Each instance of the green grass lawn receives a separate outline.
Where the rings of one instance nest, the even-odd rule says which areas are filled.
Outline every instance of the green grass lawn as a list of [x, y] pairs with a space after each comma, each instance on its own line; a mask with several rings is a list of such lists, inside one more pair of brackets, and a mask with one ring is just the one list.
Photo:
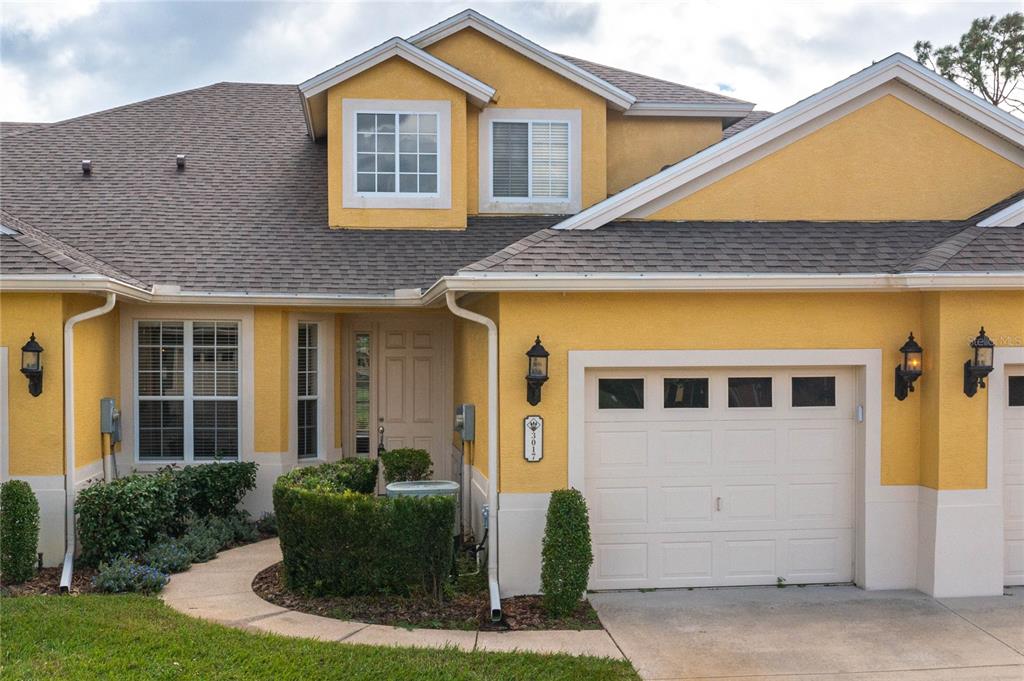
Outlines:
[[344, 679], [348, 680], [419, 679], [638, 679], [631, 666], [626, 662], [568, 656], [515, 653], [468, 653], [452, 650], [402, 649], [311, 641], [241, 631], [193, 619], [173, 611], [157, 599], [138, 596], [83, 595], [66, 597], [34, 596], [0, 599], [0, 660], [3, 679], [193, 679]]

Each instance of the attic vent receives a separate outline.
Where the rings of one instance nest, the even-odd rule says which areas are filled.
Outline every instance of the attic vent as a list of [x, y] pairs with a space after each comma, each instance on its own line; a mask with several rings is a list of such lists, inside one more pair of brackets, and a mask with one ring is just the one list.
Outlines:
[[186, 161], [186, 156], [183, 154], [177, 154], [176, 157], [176, 166], [178, 171], [182, 171], [185, 169]]
[[92, 162], [88, 159], [83, 159], [81, 163], [82, 171], [83, 175], [91, 175]]

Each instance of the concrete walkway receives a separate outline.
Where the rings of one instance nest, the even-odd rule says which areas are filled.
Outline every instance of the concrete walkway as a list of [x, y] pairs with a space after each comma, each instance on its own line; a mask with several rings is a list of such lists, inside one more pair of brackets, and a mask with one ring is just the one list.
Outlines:
[[854, 587], [733, 588], [590, 594], [590, 599], [608, 632], [644, 679], [670, 680], [689, 679], [799, 681], [1021, 681], [1024, 677], [1024, 588], [1012, 588], [1002, 597], [936, 600], [915, 591], [867, 592]]
[[465, 651], [513, 651], [583, 655], [623, 659], [623, 654], [604, 630], [483, 632], [429, 629], [410, 629], [334, 619], [288, 610], [263, 600], [252, 591], [251, 583], [259, 572], [282, 559], [277, 539], [256, 543], [220, 553], [217, 558], [207, 563], [194, 565], [190, 570], [173, 576], [161, 596], [166, 604], [182, 613], [238, 628], [290, 636], [351, 643], [390, 646], [437, 647], [453, 646]]

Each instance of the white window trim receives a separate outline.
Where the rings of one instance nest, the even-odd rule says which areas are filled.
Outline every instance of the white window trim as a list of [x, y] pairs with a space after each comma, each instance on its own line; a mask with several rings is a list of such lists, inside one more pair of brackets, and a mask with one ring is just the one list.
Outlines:
[[[243, 426], [241, 418], [241, 339], [242, 329], [241, 320], [231, 319], [212, 320], [201, 317], [193, 319], [176, 319], [132, 320], [132, 337], [133, 351], [137, 357], [139, 321], [150, 321], [182, 322], [183, 329], [183, 394], [179, 396], [141, 396], [138, 387], [139, 373], [137, 364], [133, 363], [132, 377], [133, 385], [133, 407], [137, 408], [139, 402], [144, 401], [162, 402], [167, 401], [180, 401], [183, 405], [183, 454], [181, 458], [168, 458], [162, 457], [142, 458], [139, 453], [140, 447], [140, 423], [137, 418], [133, 426], [132, 435], [134, 442], [135, 459], [140, 463], [164, 465], [176, 463], [188, 464], [213, 462], [221, 459], [204, 457], [197, 459], [194, 453], [194, 406], [196, 401], [222, 402], [232, 402], [236, 404], [237, 422], [237, 456], [222, 461], [241, 461], [241, 430]], [[235, 323], [238, 327], [238, 366], [239, 380], [237, 386], [239, 393], [235, 396], [220, 396], [216, 395], [198, 396], [194, 395], [193, 338], [193, 324], [197, 323], [212, 322]]]
[[[539, 213], [543, 214], [576, 213], [581, 209], [582, 180], [581, 175], [581, 111], [577, 109], [508, 109], [491, 107], [480, 112], [478, 129], [479, 147], [479, 213]], [[567, 199], [547, 197], [530, 198], [493, 197], [492, 170], [493, 159], [492, 128], [494, 122], [567, 122], [569, 126], [569, 195]]]
[[[321, 463], [340, 458], [340, 453], [334, 446], [334, 392], [335, 388], [334, 373], [334, 332], [335, 324], [333, 315], [303, 314], [293, 314], [289, 315], [289, 456], [293, 465], [305, 465]], [[317, 324], [318, 328], [317, 441], [317, 456], [298, 458], [297, 414], [298, 390], [297, 370], [298, 354], [298, 326], [300, 322]]]
[[[137, 407], [138, 400], [136, 358], [136, 329], [138, 321], [233, 321], [239, 323], [239, 387], [238, 454], [237, 461], [254, 461], [254, 366], [253, 345], [254, 333], [252, 308], [196, 306], [138, 306], [125, 304], [122, 308], [120, 319], [120, 350], [122, 431], [125, 435], [116, 459], [123, 475], [131, 468], [141, 472], [150, 472], [169, 465], [202, 465], [215, 462], [215, 459], [190, 460], [186, 459], [139, 459], [137, 442], [138, 430]], [[186, 423], [186, 440], [192, 436]]]
[[[401, 100], [343, 99], [342, 104], [343, 163], [342, 200], [343, 208], [423, 209], [450, 209], [452, 204], [451, 193], [451, 102], [447, 100]], [[359, 113], [433, 113], [437, 115], [437, 192], [433, 194], [357, 192], [357, 131], [356, 118]]]

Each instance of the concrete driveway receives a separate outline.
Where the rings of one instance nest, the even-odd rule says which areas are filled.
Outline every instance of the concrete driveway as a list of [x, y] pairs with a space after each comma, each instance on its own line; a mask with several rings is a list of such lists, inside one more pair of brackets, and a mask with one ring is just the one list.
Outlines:
[[1024, 588], [1013, 588], [1003, 597], [936, 600], [915, 591], [866, 592], [854, 587], [810, 587], [704, 589], [590, 594], [590, 599], [609, 633], [644, 679], [745, 679], [771, 677], [772, 681], [876, 680], [881, 681], [1021, 681], [1024, 677]]

